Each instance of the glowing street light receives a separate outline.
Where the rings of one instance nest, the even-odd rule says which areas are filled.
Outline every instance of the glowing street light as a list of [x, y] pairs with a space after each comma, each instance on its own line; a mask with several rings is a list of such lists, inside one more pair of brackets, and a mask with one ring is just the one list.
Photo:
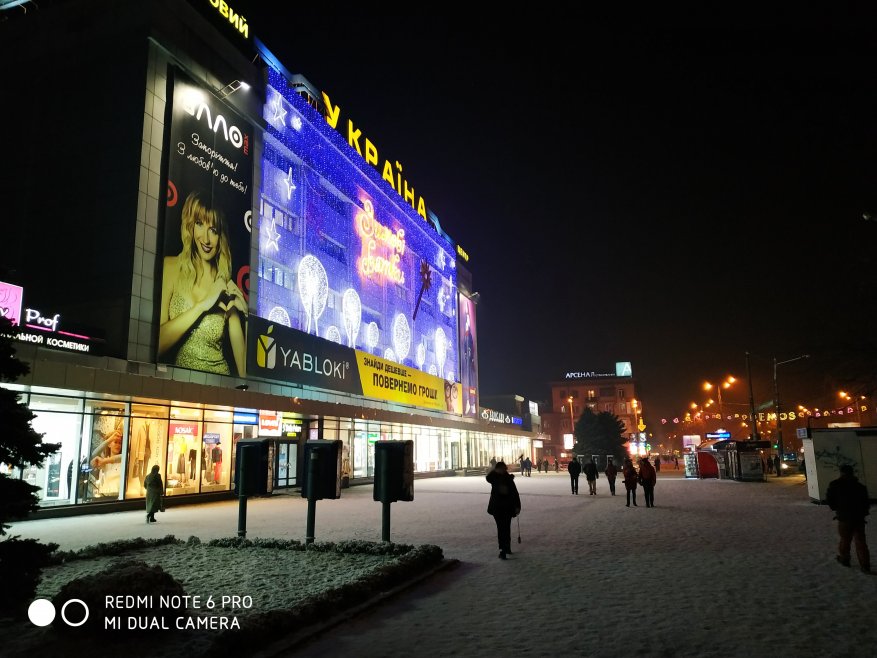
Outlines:
[[[728, 389], [738, 380], [734, 377], [729, 375], [721, 384], [715, 385], [710, 382], [704, 382], [703, 387], [705, 391], [710, 391], [714, 388], [716, 389], [719, 411], [723, 421], [725, 420], [723, 410], [722, 389]], [[711, 399], [709, 403], [713, 403]]]
[[571, 432], [574, 436], [574, 426], [573, 403], [573, 396], [568, 396], [567, 400], [569, 404], [569, 408], [571, 424]]

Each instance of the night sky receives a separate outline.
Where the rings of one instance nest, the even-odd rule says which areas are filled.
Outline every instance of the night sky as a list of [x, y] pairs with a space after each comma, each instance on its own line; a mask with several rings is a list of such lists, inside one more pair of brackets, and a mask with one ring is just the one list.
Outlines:
[[[615, 360], [631, 360], [648, 419], [676, 415], [691, 401], [704, 401], [701, 382], [730, 374], [745, 377], [744, 351], [751, 350], [757, 403], [772, 398], [770, 358], [812, 353], [811, 359], [781, 367], [785, 400], [825, 407], [840, 381], [832, 370], [834, 348], [857, 330], [856, 314], [874, 305], [861, 274], [873, 271], [866, 259], [877, 239], [877, 223], [864, 222], [862, 212], [875, 211], [877, 76], [873, 35], [848, 31], [656, 26], [634, 28], [560, 15], [549, 18], [531, 12], [496, 23], [473, 17], [316, 16], [263, 3], [239, 3], [252, 30], [293, 73], [301, 73], [331, 97], [384, 154], [402, 162], [407, 179], [439, 217], [444, 229], [467, 250], [477, 292], [481, 393], [515, 393], [546, 400], [549, 382], [568, 370], [613, 370]], [[746, 402], [745, 388], [740, 384], [725, 395], [726, 402]]]

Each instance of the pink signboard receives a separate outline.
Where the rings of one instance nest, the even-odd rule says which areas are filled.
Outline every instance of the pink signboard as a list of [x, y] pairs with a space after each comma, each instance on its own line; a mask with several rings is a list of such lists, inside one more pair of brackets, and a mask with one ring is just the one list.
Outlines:
[[16, 285], [0, 281], [0, 316], [9, 319], [14, 325], [18, 325], [20, 321], [22, 304], [23, 288]]

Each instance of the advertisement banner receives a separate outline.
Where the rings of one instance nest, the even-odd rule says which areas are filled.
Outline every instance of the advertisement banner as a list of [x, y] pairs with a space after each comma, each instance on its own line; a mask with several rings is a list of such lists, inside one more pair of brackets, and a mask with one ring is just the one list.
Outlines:
[[159, 277], [160, 295], [158, 361], [194, 370], [240, 376], [246, 376], [246, 319], [248, 310], [253, 161], [251, 149], [252, 131], [251, 126], [211, 93], [174, 68], [167, 134], [167, 201], [164, 209], [162, 271]]
[[17, 285], [0, 281], [0, 317], [6, 318], [14, 325], [18, 325], [21, 316], [23, 288]]
[[352, 349], [252, 315], [250, 319], [250, 333], [248, 361], [251, 375], [292, 383], [306, 385], [457, 414], [461, 413], [460, 385], [390, 360], [377, 357], [367, 352]]
[[250, 319], [249, 356], [248, 360], [250, 375], [361, 395], [363, 391], [356, 370], [356, 355], [353, 349], [265, 320], [253, 315]]
[[475, 316], [475, 303], [465, 295], [459, 294], [459, 339], [461, 362], [461, 388], [463, 397], [462, 414], [468, 416], [476, 416], [478, 412], [478, 377], [477, 354], [477, 340]]
[[462, 404], [459, 391], [460, 385], [423, 372], [413, 367], [403, 366], [395, 362], [377, 357], [356, 349], [357, 363], [363, 394], [367, 397], [406, 404], [458, 414], [461, 414]]
[[[255, 315], [326, 341], [350, 348], [450, 382], [460, 382], [457, 275], [454, 247], [405, 202], [415, 193], [388, 169], [383, 179], [369, 164], [371, 158], [352, 157], [356, 147], [345, 141], [271, 68], [263, 116], [267, 125], [261, 164], [258, 285]], [[402, 197], [389, 187], [391, 178], [395, 187], [403, 185]], [[363, 139], [357, 144], [368, 151], [370, 142]]]

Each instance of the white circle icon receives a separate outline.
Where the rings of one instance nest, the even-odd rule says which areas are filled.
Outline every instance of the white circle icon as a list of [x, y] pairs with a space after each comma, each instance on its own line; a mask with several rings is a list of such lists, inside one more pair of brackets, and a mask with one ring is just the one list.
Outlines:
[[56, 613], [55, 607], [51, 601], [47, 599], [36, 599], [29, 605], [28, 612], [28, 618], [34, 625], [42, 627], [48, 626], [54, 620]]
[[[64, 603], [61, 609], [61, 616], [63, 620], [68, 626], [75, 627], [83, 625], [87, 620], [89, 616], [89, 609], [85, 602], [80, 599], [71, 599]], [[68, 606], [75, 602], [81, 604], [84, 610], [84, 616], [82, 620], [78, 622], [72, 622], [68, 620], [65, 613]]]

